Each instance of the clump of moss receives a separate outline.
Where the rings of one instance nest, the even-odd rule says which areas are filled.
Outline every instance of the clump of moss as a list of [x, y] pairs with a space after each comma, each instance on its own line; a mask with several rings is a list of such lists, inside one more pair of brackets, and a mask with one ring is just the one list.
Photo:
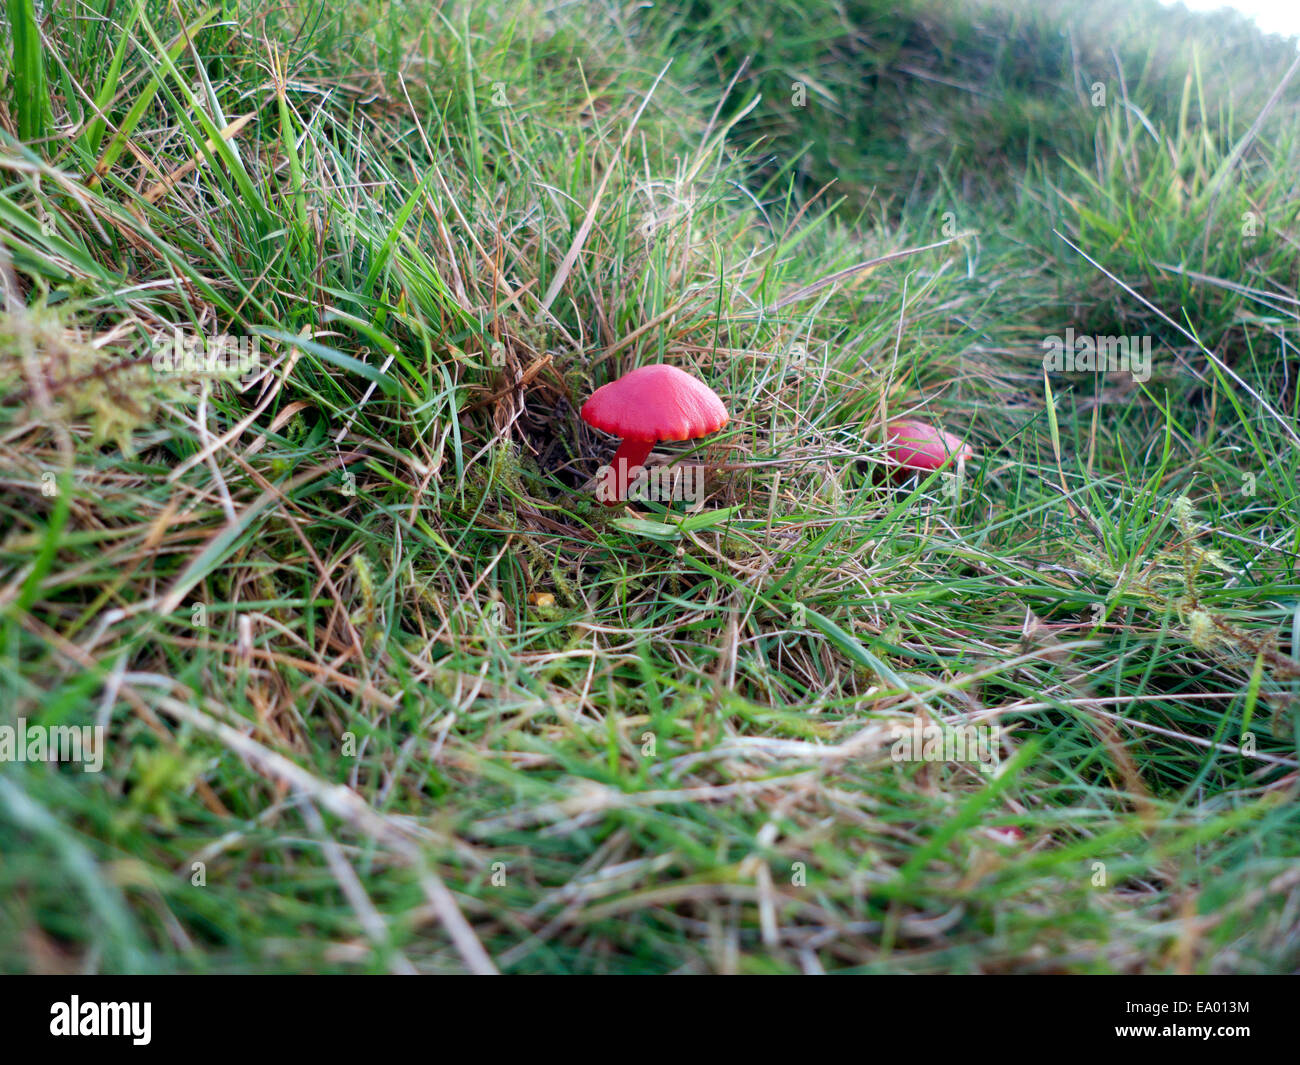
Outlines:
[[92, 447], [112, 440], [126, 457], [134, 455], [133, 434], [153, 422], [156, 410], [167, 394], [153, 374], [147, 354], [93, 344], [85, 330], [68, 322], [68, 317], [39, 304], [29, 309], [0, 313], [0, 394], [19, 397], [42, 419], [48, 419], [69, 431], [83, 419], [90, 424]]

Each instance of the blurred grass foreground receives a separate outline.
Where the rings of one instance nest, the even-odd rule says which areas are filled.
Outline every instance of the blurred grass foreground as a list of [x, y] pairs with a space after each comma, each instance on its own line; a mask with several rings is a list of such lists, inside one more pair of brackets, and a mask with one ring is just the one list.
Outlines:
[[[713, 0], [645, 5], [411, 1], [380, 4], [4, 0], [0, 101], [0, 970], [11, 972], [1291, 972], [1300, 964], [1300, 575], [1299, 96], [1295, 42], [1146, 0], [1077, 3], [1019, 0]], [[731, 414], [722, 431], [651, 454], [703, 471], [694, 498], [601, 506], [591, 487], [618, 442], [578, 417], [595, 388], [647, 363], [672, 363], [710, 385]], [[894, 462], [899, 420], [947, 431], [971, 456], [919, 471]]]

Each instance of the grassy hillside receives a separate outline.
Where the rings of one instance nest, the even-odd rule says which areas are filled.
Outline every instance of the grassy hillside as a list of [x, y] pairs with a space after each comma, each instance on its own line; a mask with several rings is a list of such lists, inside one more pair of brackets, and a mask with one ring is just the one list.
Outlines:
[[[993, 2], [585, 5], [412, 2], [350, 6], [89, 2], [83, 17], [9, 0], [0, 73], [0, 725], [104, 726], [103, 768], [0, 759], [0, 971], [1047, 972], [1293, 971], [1300, 962], [1297, 716], [1300, 705], [1299, 150], [1294, 43], [1156, 5]], [[615, 445], [576, 414], [595, 387], [651, 361], [692, 369], [724, 398], [733, 421], [689, 452], [709, 470], [704, 506], [600, 507], [589, 482]], [[961, 475], [889, 476], [881, 434], [902, 415], [944, 425], [978, 450]], [[1148, 341], [1150, 374], [1043, 372], [1045, 341], [1068, 333]], [[898, 760], [896, 728], [997, 726], [995, 772], [968, 759]], [[253, 363], [238, 381], [168, 367], [167, 354], [192, 338], [229, 337]]]

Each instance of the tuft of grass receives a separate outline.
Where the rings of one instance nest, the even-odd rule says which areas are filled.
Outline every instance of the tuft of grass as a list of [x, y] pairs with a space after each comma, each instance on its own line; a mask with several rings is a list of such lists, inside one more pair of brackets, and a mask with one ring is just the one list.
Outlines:
[[[0, 970], [13, 971], [999, 972], [1279, 972], [1297, 965], [1300, 600], [1295, 364], [1294, 85], [1281, 47], [1242, 27], [1132, 3], [1098, 12], [998, 2], [744, 6], [703, 0], [675, 12], [542, 3], [410, 5], [120, 5], [85, 23], [51, 12], [47, 136], [0, 123], [0, 724], [103, 727], [102, 772], [38, 762], [0, 762]], [[706, 468], [704, 501], [604, 509], [585, 487], [614, 449], [575, 413], [592, 388], [654, 360], [690, 368], [725, 397], [733, 421], [713, 439], [660, 449]], [[897, 417], [934, 419], [978, 446], [962, 475], [886, 476], [881, 433]], [[1044, 340], [1067, 330], [1151, 338], [1152, 375], [1043, 373]], [[996, 772], [969, 758], [903, 759], [900, 733], [995, 726]], [[168, 362], [179, 340], [255, 356], [239, 374]]]
[[50, 113], [41, 30], [34, 0], [6, 0], [7, 20], [12, 49], [7, 79], [12, 107], [16, 118], [18, 137], [29, 142], [43, 141], [47, 135]]

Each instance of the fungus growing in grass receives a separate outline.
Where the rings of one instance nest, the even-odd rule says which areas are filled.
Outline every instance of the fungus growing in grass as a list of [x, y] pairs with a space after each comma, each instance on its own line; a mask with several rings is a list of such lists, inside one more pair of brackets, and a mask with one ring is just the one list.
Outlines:
[[583, 406], [580, 414], [585, 423], [623, 439], [609, 466], [604, 468], [596, 496], [607, 505], [614, 505], [626, 498], [629, 483], [635, 479], [655, 443], [662, 441], [685, 441], [712, 434], [726, 425], [729, 416], [720, 398], [704, 383], [676, 367], [664, 364], [655, 364], [638, 368], [596, 390]]
[[915, 470], [927, 473], [944, 468], [954, 461], [961, 463], [973, 457], [975, 453], [972, 447], [948, 432], [922, 422], [902, 420], [890, 424], [886, 431], [887, 459], [890, 464], [902, 469]]

